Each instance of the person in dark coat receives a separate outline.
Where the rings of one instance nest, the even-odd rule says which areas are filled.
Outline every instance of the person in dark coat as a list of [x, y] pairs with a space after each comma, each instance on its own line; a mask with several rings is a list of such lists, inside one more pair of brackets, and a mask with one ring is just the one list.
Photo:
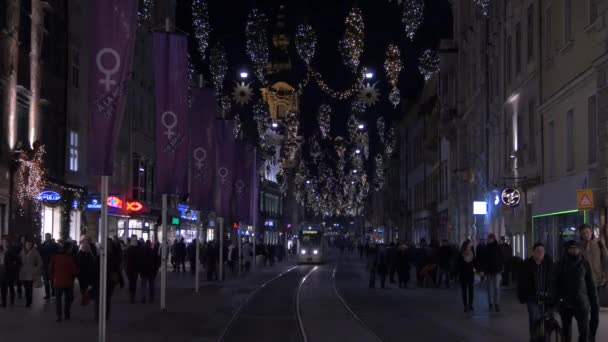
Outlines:
[[487, 279], [487, 283], [488, 299], [490, 310], [494, 309], [496, 312], [500, 312], [500, 297], [501, 277], [504, 267], [504, 260], [502, 252], [494, 234], [490, 233], [488, 236], [488, 243], [485, 248], [485, 262], [482, 269]]
[[513, 250], [511, 246], [508, 242], [506, 237], [504, 235], [501, 239], [500, 247], [503, 257], [503, 263], [504, 261], [503, 270], [502, 281], [501, 286], [509, 286], [512, 273], [511, 268], [511, 263], [513, 255]]
[[132, 303], [135, 303], [138, 276], [141, 271], [142, 260], [141, 249], [138, 240], [134, 235], [130, 240], [130, 244], [126, 252], [126, 271], [128, 282], [130, 297]]
[[393, 284], [394, 282], [395, 284], [394, 276], [396, 272], [397, 264], [397, 247], [394, 242], [390, 242], [389, 246], [387, 249], [387, 263], [389, 278], [389, 283]]
[[76, 262], [78, 270], [78, 278], [79, 288], [81, 295], [81, 304], [86, 305], [85, 297], [91, 294], [93, 284], [95, 280], [99, 275], [94, 273], [96, 272], [97, 255], [93, 253], [90, 243], [86, 240], [81, 242], [79, 250], [76, 257]]
[[445, 284], [449, 289], [450, 283], [450, 278], [451, 254], [451, 248], [449, 244], [448, 240], [444, 239], [441, 244], [438, 250], [437, 258], [438, 264], [438, 268], [437, 285], [440, 286], [445, 278]]
[[7, 237], [3, 237], [0, 247], [0, 307], [7, 307], [7, 295], [10, 300], [10, 306], [14, 306], [15, 298], [15, 284], [18, 279], [19, 267], [19, 258], [16, 250], [11, 245]]
[[[161, 262], [159, 251], [153, 248], [150, 240], [147, 240], [141, 248], [142, 261], [141, 274], [141, 278], [142, 302], [145, 303], [146, 301], [153, 302], [155, 295], [155, 281]], [[148, 298], [146, 299], [146, 294], [147, 292]]]
[[465, 313], [469, 312], [474, 310], [473, 304], [474, 298], [474, 283], [476, 259], [471, 240], [466, 240], [462, 244], [458, 258], [457, 257], [456, 267], [461, 288], [462, 299]]
[[[376, 260], [375, 265], [376, 263], [376, 271], [379, 276], [381, 288], [385, 289], [386, 276], [388, 272], [388, 266], [387, 249], [385, 245], [381, 244], [378, 249]], [[375, 283], [374, 286], [375, 288]]]
[[480, 275], [481, 277], [482, 283], [485, 279], [485, 275], [483, 274], [483, 270], [485, 269], [487, 261], [487, 257], [486, 248], [487, 247], [485, 239], [480, 239], [478, 244], [476, 245], [475, 249], [476, 263], [477, 269], [481, 271]]
[[587, 260], [582, 257], [580, 247], [576, 241], [568, 241], [565, 245], [566, 254], [557, 266], [556, 275], [556, 294], [562, 324], [563, 340], [567, 342], [571, 341], [572, 335], [572, 319], [575, 318], [577, 322], [579, 334], [578, 342], [586, 342], [590, 341], [590, 319], [591, 311], [595, 311], [599, 310], [596, 289], [590, 264]]
[[37, 248], [39, 252], [43, 262], [43, 268], [42, 272], [45, 295], [44, 299], [47, 300], [54, 296], [54, 289], [52, 280], [49, 274], [49, 268], [50, 262], [53, 256], [57, 251], [58, 245], [52, 240], [52, 236], [50, 233], [46, 233], [44, 242]]
[[187, 251], [186, 244], [184, 238], [182, 237], [175, 247], [176, 261], [176, 271], [179, 272], [181, 267], [181, 271], [185, 273], [186, 271], [185, 260], [186, 262]]
[[[113, 248], [112, 240], [108, 238], [107, 259], [106, 286], [107, 286], [106, 299], [106, 315], [105, 319], [109, 320], [111, 309], [111, 299], [116, 285], [119, 285], [120, 281], [120, 257], [117, 253], [117, 249]], [[96, 262], [94, 274], [96, 275], [92, 285], [92, 294], [95, 301], [94, 309], [95, 319], [99, 321], [99, 313], [100, 297], [101, 293], [100, 288], [100, 264], [101, 256], [96, 258]]]
[[197, 265], [196, 258], [196, 246], [197, 240], [193, 239], [191, 243], [187, 245], [187, 256], [190, 266], [190, 274], [195, 275]]
[[397, 271], [398, 277], [399, 288], [406, 288], [410, 278], [410, 258], [408, 249], [406, 244], [401, 243], [397, 249], [396, 264]]
[[55, 250], [55, 254], [52, 258], [49, 265], [49, 274], [55, 285], [56, 293], [56, 319], [58, 323], [65, 317], [66, 321], [71, 319], [71, 306], [73, 299], [73, 295], [74, 280], [77, 274], [77, 266], [72, 256], [66, 253], [66, 251], [72, 248], [67, 248], [62, 244], [58, 244]]
[[219, 252], [214, 241], [211, 241], [208, 245], [206, 253], [206, 262], [207, 280], [210, 281], [218, 279], [217, 269], [217, 265], [219, 258]]
[[553, 307], [555, 303], [555, 288], [554, 286], [555, 270], [553, 262], [550, 257], [545, 255], [545, 247], [543, 243], [538, 242], [533, 245], [533, 255], [525, 261], [521, 267], [518, 279], [517, 293], [520, 303], [527, 305], [529, 321], [529, 329], [531, 338], [534, 338], [535, 333], [534, 329], [537, 322], [542, 319], [542, 311], [547, 310]]

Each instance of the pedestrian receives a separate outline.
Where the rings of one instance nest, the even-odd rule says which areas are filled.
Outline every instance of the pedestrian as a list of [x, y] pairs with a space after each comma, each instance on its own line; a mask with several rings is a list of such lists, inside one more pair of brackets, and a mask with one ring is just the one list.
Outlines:
[[[603, 242], [595, 238], [592, 227], [588, 224], [584, 224], [579, 227], [579, 232], [581, 239], [581, 253], [585, 259], [589, 262], [593, 276], [596, 289], [598, 296], [598, 303], [590, 303], [592, 307], [599, 307], [599, 302], [602, 295], [608, 296], [608, 250]], [[590, 318], [590, 340], [594, 342], [599, 324], [599, 310], [592, 310]]]
[[176, 260], [177, 272], [180, 272], [180, 270], [185, 273], [186, 272], [186, 268], [185, 263], [187, 252], [186, 248], [186, 244], [184, 239], [183, 236], [177, 244], [175, 249], [176, 251]]
[[[26, 241], [27, 239], [25, 235], [20, 235], [19, 239], [16, 245], [16, 252], [19, 258], [20, 258], [21, 253], [25, 248]], [[16, 289], [18, 298], [21, 299], [23, 296], [23, 292], [24, 286], [22, 281], [18, 278], [16, 282]], [[18, 265], [19, 273], [20, 271], [22, 266], [20, 261]]]
[[473, 304], [474, 300], [474, 287], [475, 267], [476, 263], [475, 254], [473, 248], [472, 241], [467, 239], [463, 243], [460, 249], [460, 252], [456, 263], [456, 267], [461, 288], [462, 299], [465, 313], [469, 312], [474, 310]]
[[485, 248], [485, 262], [482, 269], [487, 279], [487, 287], [489, 307], [490, 311], [495, 310], [495, 312], [500, 312], [501, 276], [504, 265], [504, 261], [502, 252], [494, 234], [490, 233], [488, 236], [488, 242]]
[[81, 240], [80, 247], [76, 257], [76, 261], [78, 272], [78, 280], [81, 297], [81, 305], [87, 305], [91, 297], [92, 285], [99, 274], [95, 274], [96, 270], [97, 256], [93, 252], [90, 243], [86, 240]]
[[56, 253], [52, 258], [49, 265], [49, 273], [55, 287], [56, 295], [56, 321], [60, 323], [65, 316], [65, 320], [71, 320], [71, 306], [74, 294], [74, 280], [77, 274], [77, 266], [72, 256], [65, 252], [71, 249], [69, 246], [62, 244], [58, 244], [55, 249]]
[[440, 286], [445, 278], [445, 284], [448, 289], [450, 286], [450, 276], [451, 254], [451, 249], [448, 240], [444, 239], [441, 244], [438, 251], [438, 266], [437, 285]]
[[7, 295], [10, 301], [9, 303], [11, 307], [14, 306], [15, 298], [15, 284], [18, 278], [19, 264], [19, 258], [15, 250], [10, 243], [8, 237], [4, 237], [0, 246], [0, 301], [0, 307], [7, 307]]
[[378, 249], [376, 261], [376, 267], [378, 276], [379, 274], [381, 288], [384, 289], [385, 287], [386, 278], [388, 271], [387, 249], [385, 245], [381, 244]]
[[217, 280], [218, 275], [217, 274], [217, 265], [219, 256], [219, 252], [216, 247], [214, 241], [211, 241], [208, 245], [206, 259], [206, 263], [207, 279], [208, 281]]
[[484, 276], [483, 271], [486, 267], [487, 259], [486, 247], [487, 247], [485, 239], [480, 239], [475, 249], [476, 263], [477, 269], [482, 271], [480, 274], [481, 282], [485, 282], [485, 274]]
[[30, 241], [26, 241], [25, 247], [20, 254], [21, 267], [19, 273], [19, 279], [23, 285], [26, 299], [26, 306], [27, 308], [31, 307], [33, 297], [33, 290], [34, 282], [39, 283], [41, 280], [43, 265], [42, 259], [38, 251], [33, 247], [33, 243]]
[[[146, 301], [153, 302], [155, 297], [155, 281], [161, 262], [158, 250], [153, 248], [150, 240], [147, 240], [142, 248], [142, 259], [141, 278], [142, 302], [145, 303]], [[148, 297], [146, 300], [146, 293]]]
[[563, 329], [563, 341], [567, 342], [571, 341], [572, 335], [572, 319], [575, 318], [577, 322], [579, 335], [578, 342], [585, 342], [592, 341], [590, 338], [590, 317], [594, 314], [599, 315], [599, 312], [593, 313], [599, 309], [595, 303], [597, 303], [597, 292], [590, 264], [586, 259], [582, 257], [580, 246], [574, 241], [568, 241], [565, 245], [566, 254], [557, 266], [556, 275], [556, 296]]
[[528, 313], [530, 337], [533, 341], [541, 336], [536, 336], [535, 326], [543, 317], [543, 311], [551, 310], [555, 304], [555, 281], [554, 283], [555, 271], [553, 262], [550, 257], [545, 255], [545, 247], [543, 243], [538, 242], [533, 245], [532, 256], [525, 261], [521, 267], [518, 278], [517, 293], [520, 303], [526, 304]]
[[174, 272], [177, 272], [177, 259], [176, 255], [177, 249], [177, 239], [175, 239], [170, 249], [170, 261], [173, 268]]
[[196, 259], [196, 248], [197, 240], [193, 239], [191, 243], [187, 245], [187, 256], [190, 266], [190, 271], [191, 275], [195, 275], [196, 271], [197, 264]]
[[393, 284], [395, 283], [394, 276], [396, 272], [397, 266], [397, 248], [394, 242], [391, 242], [388, 247], [386, 253], [389, 279], [389, 283]]
[[[111, 309], [111, 299], [116, 285], [119, 285], [120, 281], [120, 261], [121, 259], [116, 248], [110, 247], [113, 246], [112, 240], [108, 238], [107, 243], [109, 248], [107, 250], [107, 260], [106, 283], [107, 290], [106, 293], [106, 315], [105, 319], [109, 320]], [[96, 276], [92, 288], [93, 299], [95, 300], [94, 311], [96, 321], [99, 321], [99, 311], [101, 291], [100, 290], [100, 258], [96, 258], [95, 272]]]
[[399, 288], [406, 288], [410, 278], [410, 261], [409, 252], [406, 244], [403, 243], [399, 245], [397, 251], [396, 264], [397, 268]]
[[251, 243], [247, 240], [242, 246], [242, 254], [241, 256], [243, 260], [244, 268], [246, 272], [249, 272], [251, 266], [252, 252], [252, 248]]
[[138, 276], [141, 271], [141, 266], [142, 262], [141, 251], [137, 237], [133, 235], [130, 240], [130, 245], [127, 250], [126, 255], [126, 271], [128, 282], [129, 291], [131, 303], [135, 303]]
[[49, 273], [49, 268], [50, 262], [53, 256], [57, 251], [57, 244], [52, 240], [52, 236], [49, 232], [45, 234], [44, 242], [39, 246], [38, 250], [42, 259], [43, 263], [43, 280], [45, 292], [45, 296], [44, 299], [47, 300], [54, 296], [54, 289], [52, 280]]
[[513, 254], [513, 250], [511, 246], [508, 242], [505, 236], [502, 236], [501, 239], [500, 247], [503, 257], [503, 263], [504, 261], [503, 269], [504, 269], [502, 277], [502, 281], [501, 286], [509, 286], [510, 282], [511, 274], [511, 262]]
[[235, 263], [237, 258], [235, 257], [235, 253], [236, 249], [235, 245], [231, 240], [230, 242], [227, 249], [227, 262], [228, 266], [231, 271], [232, 274], [236, 273], [235, 272]]

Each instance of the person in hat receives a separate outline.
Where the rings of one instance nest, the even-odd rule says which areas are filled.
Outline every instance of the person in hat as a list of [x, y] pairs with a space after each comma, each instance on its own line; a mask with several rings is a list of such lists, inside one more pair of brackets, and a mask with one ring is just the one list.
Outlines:
[[572, 335], [572, 318], [576, 319], [578, 327], [579, 337], [578, 342], [584, 342], [591, 341], [590, 336], [590, 328], [589, 324], [592, 310], [598, 310], [597, 305], [597, 294], [592, 272], [589, 262], [581, 256], [581, 250], [579, 244], [575, 241], [569, 241], [564, 244], [566, 252], [557, 267], [555, 288], [560, 317], [563, 327], [563, 341], [571, 341]]

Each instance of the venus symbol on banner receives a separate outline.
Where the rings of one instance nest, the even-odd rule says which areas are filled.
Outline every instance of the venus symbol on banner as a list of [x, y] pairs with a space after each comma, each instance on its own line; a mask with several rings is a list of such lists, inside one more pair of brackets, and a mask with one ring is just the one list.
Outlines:
[[236, 192], [239, 197], [243, 195], [245, 186], [245, 182], [241, 179], [238, 179], [235, 183]]
[[193, 152], [193, 157], [195, 161], [195, 165], [199, 172], [203, 172], [202, 171], [205, 166], [205, 159], [206, 161], [207, 154], [206, 150], [202, 147], [197, 147]]
[[[168, 140], [171, 140], [176, 133], [176, 132], [172, 130], [178, 125], [178, 118], [176, 114], [172, 111], [168, 110], [169, 111], [166, 111], [162, 114], [161, 119], [162, 124], [166, 129], [167, 130], [162, 133], [167, 136]], [[167, 118], [171, 118], [171, 122], [169, 123], [167, 122]]]
[[229, 171], [228, 170], [226, 167], [222, 167], [218, 168], [218, 175], [220, 178], [220, 182], [223, 186], [226, 183]]
[[[97, 53], [96, 58], [96, 64], [99, 70], [106, 78], [99, 78], [99, 83], [105, 85], [105, 91], [108, 92], [110, 91], [112, 85], [116, 85], [117, 81], [111, 78], [119, 71], [121, 64], [121, 60], [120, 56], [117, 51], [111, 48], [103, 48]], [[113, 57], [113, 66], [110, 68], [106, 68], [102, 62], [102, 58], [106, 55]]]

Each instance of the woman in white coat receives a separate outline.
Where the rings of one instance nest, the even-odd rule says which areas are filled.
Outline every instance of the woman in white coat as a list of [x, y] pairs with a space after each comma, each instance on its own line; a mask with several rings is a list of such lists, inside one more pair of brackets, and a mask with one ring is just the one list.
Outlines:
[[33, 247], [33, 243], [30, 241], [25, 242], [25, 248], [21, 251], [20, 255], [21, 267], [19, 273], [19, 279], [22, 283], [25, 289], [26, 307], [30, 308], [32, 303], [33, 285], [34, 281], [39, 281], [42, 275], [43, 261], [38, 251]]

